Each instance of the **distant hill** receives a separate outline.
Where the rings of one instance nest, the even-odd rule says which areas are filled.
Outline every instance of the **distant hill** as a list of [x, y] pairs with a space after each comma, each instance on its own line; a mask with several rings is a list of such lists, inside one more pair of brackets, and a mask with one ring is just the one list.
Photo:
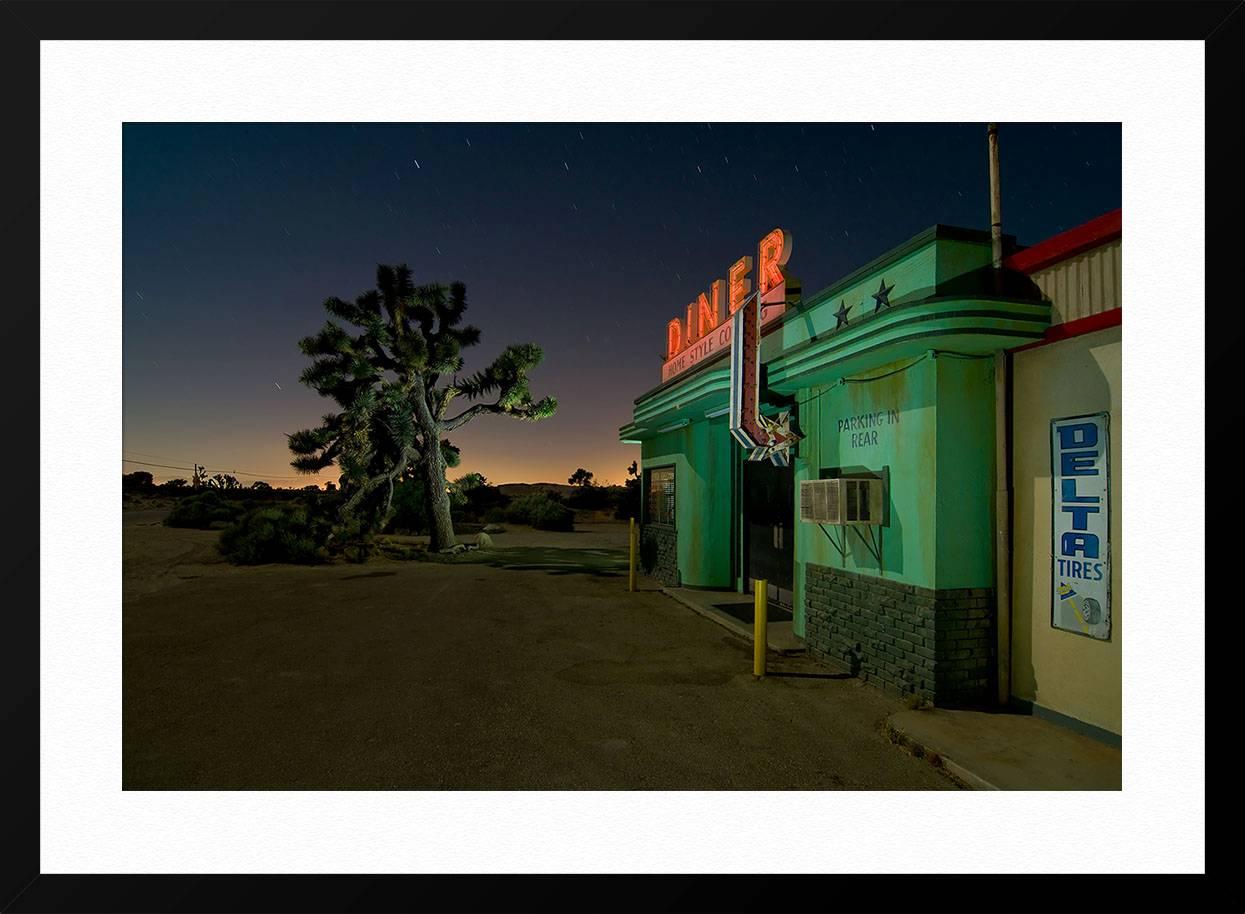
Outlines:
[[565, 496], [569, 495], [575, 487], [566, 484], [546, 483], [505, 483], [498, 486], [499, 490], [505, 495], [512, 498], [535, 492], [545, 492]]
[[[531, 493], [540, 491], [563, 496], [568, 496], [580, 487], [565, 484], [549, 483], [506, 483], [496, 486], [500, 491], [507, 496], [512, 498]], [[618, 486], [596, 486], [601, 489], [609, 489], [622, 488]]]

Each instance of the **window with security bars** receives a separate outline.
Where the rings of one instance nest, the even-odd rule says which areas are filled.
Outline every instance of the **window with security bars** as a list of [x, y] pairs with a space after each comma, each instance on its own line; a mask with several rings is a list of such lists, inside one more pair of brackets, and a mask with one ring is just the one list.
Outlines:
[[648, 479], [646, 505], [646, 522], [656, 524], [675, 526], [675, 467], [663, 467], [648, 470]]

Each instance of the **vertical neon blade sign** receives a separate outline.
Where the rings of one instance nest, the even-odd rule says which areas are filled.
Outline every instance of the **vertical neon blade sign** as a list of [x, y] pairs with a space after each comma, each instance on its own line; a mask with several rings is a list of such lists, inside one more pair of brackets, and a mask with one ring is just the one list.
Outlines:
[[759, 423], [759, 341], [760, 295], [754, 293], [732, 315], [730, 391], [730, 433], [744, 448], [754, 449], [765, 443], [765, 434]]
[[[758, 268], [757, 291], [732, 312], [730, 408], [730, 433], [747, 450], [749, 461], [768, 460], [776, 466], [788, 466], [790, 449], [802, 436], [792, 428], [790, 411], [782, 411], [775, 419], [761, 415], [759, 402], [760, 372], [760, 326], [772, 316], [777, 316], [785, 308], [786, 278], [783, 269], [791, 253], [791, 236], [780, 228], [765, 235], [758, 247]], [[742, 273], [738, 273], [740, 281], [736, 286], [737, 268], [743, 265], [743, 260], [730, 271], [732, 306], [736, 295], [746, 291]]]

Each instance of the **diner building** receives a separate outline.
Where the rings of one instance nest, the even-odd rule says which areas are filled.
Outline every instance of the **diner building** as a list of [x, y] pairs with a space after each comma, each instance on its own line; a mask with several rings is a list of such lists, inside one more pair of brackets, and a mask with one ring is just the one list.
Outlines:
[[[760, 413], [772, 419], [786, 414], [797, 439], [784, 460], [758, 460], [732, 436], [732, 364], [729, 314], [744, 261], [706, 308], [689, 307], [668, 329], [669, 351], [661, 382], [638, 397], [620, 440], [640, 444], [642, 476], [641, 562], [664, 587], [750, 592], [753, 580], [767, 580], [770, 603], [791, 613], [793, 631], [812, 655], [890, 690], [952, 707], [1009, 704], [1118, 743], [1120, 731], [1120, 655], [1119, 550], [1120, 380], [1120, 215], [1118, 211], [1027, 248], [1004, 236], [1001, 271], [989, 232], [935, 224], [812, 295], [788, 282], [783, 299], [759, 312]], [[823, 504], [825, 480], [850, 506]]]

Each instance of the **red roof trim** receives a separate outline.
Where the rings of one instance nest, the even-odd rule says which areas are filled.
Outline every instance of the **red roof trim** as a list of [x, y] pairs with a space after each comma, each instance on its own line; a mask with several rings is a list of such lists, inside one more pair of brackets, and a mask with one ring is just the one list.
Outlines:
[[1018, 252], [1005, 259], [1004, 266], [1009, 269], [1031, 274], [1097, 246], [1120, 237], [1122, 233], [1121, 209], [1117, 209], [1102, 215], [1085, 223]]
[[1055, 325], [1048, 328], [1043, 339], [1011, 349], [1009, 352], [1019, 352], [1115, 326], [1122, 326], [1122, 308], [1116, 308], [1073, 321]]

